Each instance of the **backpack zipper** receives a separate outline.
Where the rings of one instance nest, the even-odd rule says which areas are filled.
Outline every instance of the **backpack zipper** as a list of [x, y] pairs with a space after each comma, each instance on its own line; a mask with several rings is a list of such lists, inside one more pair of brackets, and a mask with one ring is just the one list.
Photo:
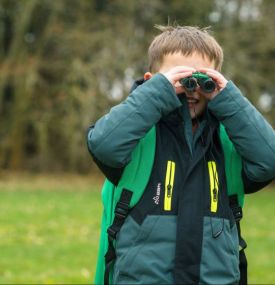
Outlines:
[[218, 204], [218, 191], [219, 193], [218, 184], [219, 184], [216, 163], [215, 161], [208, 161], [208, 167], [210, 182], [210, 191], [211, 203], [210, 208], [211, 212], [215, 213], [217, 212]]
[[165, 185], [165, 189], [164, 206], [164, 210], [167, 211], [171, 211], [171, 207], [173, 191], [174, 182], [175, 170], [175, 162], [171, 161], [168, 161], [167, 164], [166, 172]]

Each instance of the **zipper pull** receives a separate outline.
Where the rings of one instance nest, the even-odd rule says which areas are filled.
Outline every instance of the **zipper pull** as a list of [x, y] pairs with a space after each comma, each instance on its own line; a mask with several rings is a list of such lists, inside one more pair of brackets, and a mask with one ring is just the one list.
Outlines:
[[219, 185], [217, 168], [216, 163], [215, 161], [208, 161], [209, 180], [210, 182], [210, 210], [212, 213], [216, 213], [218, 208], [218, 199]]
[[165, 186], [164, 205], [164, 210], [167, 211], [171, 211], [172, 199], [174, 182], [175, 170], [175, 162], [171, 161], [168, 161], [167, 164], [165, 182]]
[[170, 198], [171, 198], [172, 194], [172, 187], [169, 183], [169, 185], [167, 185], [167, 197]]
[[218, 192], [216, 188], [214, 188], [213, 191], [213, 201], [216, 202], [217, 202], [217, 196]]

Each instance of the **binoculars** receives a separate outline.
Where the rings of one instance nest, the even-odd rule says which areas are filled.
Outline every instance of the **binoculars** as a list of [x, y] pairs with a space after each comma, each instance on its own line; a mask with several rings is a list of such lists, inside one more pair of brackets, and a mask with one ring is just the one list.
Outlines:
[[198, 85], [204, 93], [212, 93], [216, 88], [216, 83], [214, 82], [212, 78], [211, 78], [207, 75], [203, 73], [198, 72], [194, 72], [190, 77], [183, 78], [179, 80], [180, 84], [188, 91], [190, 92], [194, 92]]

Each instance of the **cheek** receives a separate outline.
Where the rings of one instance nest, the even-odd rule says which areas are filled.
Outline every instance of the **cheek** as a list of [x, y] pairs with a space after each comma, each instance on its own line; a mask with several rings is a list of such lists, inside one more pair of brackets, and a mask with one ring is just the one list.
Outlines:
[[197, 113], [200, 115], [203, 113], [207, 106], [207, 102], [209, 101], [205, 100], [200, 100], [200, 102], [198, 104], [196, 110], [197, 108]]
[[208, 100], [206, 99], [205, 98], [202, 102], [203, 107], [206, 108], [207, 104], [208, 104]]
[[202, 95], [200, 95], [200, 106], [205, 108], [207, 106], [208, 100]]

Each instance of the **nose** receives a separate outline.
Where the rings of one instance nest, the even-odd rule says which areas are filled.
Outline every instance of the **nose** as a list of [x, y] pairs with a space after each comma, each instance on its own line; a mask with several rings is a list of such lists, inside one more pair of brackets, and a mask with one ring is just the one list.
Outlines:
[[199, 94], [198, 90], [199, 92], [199, 87], [195, 87], [193, 91], [186, 91], [186, 93], [187, 97], [191, 98], [198, 97], [195, 95]]

